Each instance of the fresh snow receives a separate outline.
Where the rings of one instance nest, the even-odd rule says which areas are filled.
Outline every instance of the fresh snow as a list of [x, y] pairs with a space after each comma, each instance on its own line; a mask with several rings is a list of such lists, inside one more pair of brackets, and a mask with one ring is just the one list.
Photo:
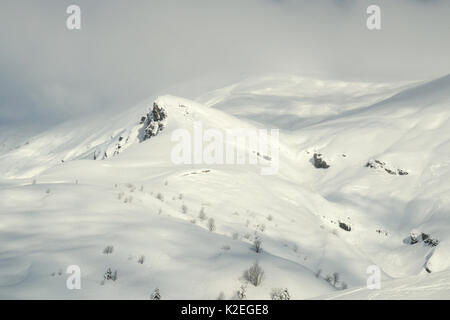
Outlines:
[[[222, 291], [227, 299], [233, 299], [241, 286], [245, 286], [247, 299], [269, 299], [273, 288], [287, 288], [292, 299], [347, 299], [448, 298], [450, 262], [450, 184], [450, 75], [430, 82], [386, 84], [343, 82], [279, 75], [251, 79], [203, 94], [195, 101], [172, 96], [153, 97], [118, 114], [106, 114], [71, 120], [28, 139], [25, 145], [0, 153], [0, 299], [148, 299], [155, 288], [159, 288], [162, 299], [216, 299]], [[198, 121], [206, 128], [280, 128], [280, 169], [277, 175], [262, 176], [258, 165], [174, 165], [171, 160], [173, 130], [183, 128], [190, 131]], [[144, 141], [141, 117], [146, 116], [155, 100], [167, 113], [164, 130]], [[261, 286], [256, 287], [246, 283], [242, 275], [257, 260], [265, 273]], [[81, 290], [68, 290], [66, 267], [77, 264], [81, 269]], [[381, 271], [381, 290], [367, 290], [367, 267], [377, 265]], [[436, 247], [421, 241], [410, 244], [410, 234], [426, 234], [440, 242]], [[381, 167], [365, 167], [370, 160], [378, 160], [391, 170], [404, 170], [408, 175], [391, 174]], [[316, 169], [311, 162], [316, 152], [331, 166], [327, 169]], [[256, 237], [262, 239], [263, 253], [256, 253], [252, 245]], [[116, 281], [103, 279], [108, 268], [118, 273]], [[334, 287], [324, 279], [339, 273], [339, 281]], [[216, 228], [212, 233], [207, 228], [209, 217], [214, 219]], [[110, 254], [102, 253], [107, 246], [114, 246]], [[350, 227], [350, 232], [340, 228], [340, 223]]]
[[425, 299], [442, 300], [450, 300], [450, 272], [446, 271], [427, 275], [422, 275], [407, 277], [386, 282], [379, 290], [371, 290], [365, 287], [350, 289], [341, 292], [319, 297], [320, 299], [341, 300], [399, 300], [421, 300]]

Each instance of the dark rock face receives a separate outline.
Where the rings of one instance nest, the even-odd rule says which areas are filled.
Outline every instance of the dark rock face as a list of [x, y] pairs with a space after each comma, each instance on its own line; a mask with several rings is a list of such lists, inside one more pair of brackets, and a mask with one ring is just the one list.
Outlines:
[[155, 136], [164, 129], [164, 121], [167, 117], [166, 111], [155, 102], [153, 104], [153, 109], [147, 115], [147, 117], [141, 117], [141, 123], [143, 123], [145, 128], [144, 133], [143, 139], [144, 141], [150, 138]]
[[153, 107], [152, 113], [153, 117], [153, 120], [158, 121], [164, 120], [166, 116], [164, 109], [160, 108], [156, 103], [157, 102], [154, 102]]
[[375, 159], [376, 160], [369, 160], [366, 165], [366, 167], [372, 168], [376, 168], [383, 167], [386, 165], [385, 163]]
[[439, 244], [439, 240], [435, 238], [433, 238], [429, 235], [423, 232], [419, 235], [412, 233], [410, 235], [410, 244], [413, 245], [421, 241], [423, 241], [424, 244], [431, 247], [435, 247]]
[[372, 160], [369, 160], [366, 165], [366, 167], [374, 169], [382, 169], [389, 174], [394, 175], [398, 175], [403, 176], [408, 175], [408, 172], [404, 170], [400, 169], [396, 169], [389, 167], [386, 163], [376, 159]]
[[439, 244], [439, 240], [434, 238], [431, 238], [428, 234], [422, 233], [422, 239], [426, 245], [433, 247], [437, 246]]
[[322, 159], [322, 155], [317, 153], [315, 153], [312, 160], [314, 167], [319, 169], [328, 169], [330, 166]]
[[396, 172], [390, 169], [386, 168], [385, 167], [385, 171], [390, 174], [392, 175], [396, 175]]
[[339, 222], [339, 227], [344, 230], [350, 232], [351, 230], [351, 226], [347, 224], [340, 221]]

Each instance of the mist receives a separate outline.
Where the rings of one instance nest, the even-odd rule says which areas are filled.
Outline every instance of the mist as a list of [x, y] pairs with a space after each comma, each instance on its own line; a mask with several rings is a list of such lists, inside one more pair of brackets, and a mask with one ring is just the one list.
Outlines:
[[[167, 94], [181, 94], [191, 99], [204, 91], [225, 85], [252, 75], [275, 73], [312, 75], [328, 78], [375, 81], [424, 80], [444, 75], [450, 72], [450, 19], [450, 1], [440, 0], [359, 1], [353, 0], [304, 1], [298, 0], [276, 0], [220, 1], [204, 0], [124, 1], [112, 0], [46, 1], [2, 0], [0, 15], [0, 125], [36, 123], [45, 126], [93, 112], [112, 112], [125, 109], [152, 95]], [[381, 6], [382, 30], [371, 31], [366, 28], [366, 9], [371, 3]], [[81, 7], [82, 30], [66, 29], [67, 8], [71, 3]]]

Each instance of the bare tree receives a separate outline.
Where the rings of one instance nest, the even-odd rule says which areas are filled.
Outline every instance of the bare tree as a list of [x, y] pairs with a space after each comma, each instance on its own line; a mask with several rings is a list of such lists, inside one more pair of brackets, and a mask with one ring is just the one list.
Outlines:
[[290, 300], [290, 295], [287, 289], [284, 289], [278, 288], [276, 289], [272, 289], [271, 295], [270, 295], [272, 300]]
[[338, 282], [339, 282], [340, 277], [338, 273], [336, 271], [333, 275], [333, 286], [335, 286], [336, 287]]
[[118, 277], [117, 274], [117, 270], [113, 271], [115, 272], [113, 273], [111, 268], [107, 268], [107, 270], [104, 275], [104, 280], [109, 280], [116, 281]]
[[103, 253], [107, 255], [113, 253], [114, 248], [115, 247], [111, 246], [108, 245], [103, 251]]
[[255, 262], [249, 269], [244, 272], [244, 279], [246, 280], [252, 284], [256, 287], [261, 284], [262, 280], [263, 280], [264, 272], [257, 262]]
[[246, 288], [243, 284], [238, 290], [236, 293], [236, 299], [239, 300], [244, 300], [246, 297]]
[[208, 229], [211, 233], [212, 232], [216, 230], [215, 222], [213, 218], [209, 218], [208, 220], [207, 227], [208, 225]]
[[159, 288], [156, 288], [152, 293], [150, 296], [150, 299], [153, 300], [161, 300], [161, 296]]
[[253, 244], [254, 244], [254, 249], [256, 253], [261, 253], [262, 251], [262, 242], [261, 238], [257, 237], [256, 237]]

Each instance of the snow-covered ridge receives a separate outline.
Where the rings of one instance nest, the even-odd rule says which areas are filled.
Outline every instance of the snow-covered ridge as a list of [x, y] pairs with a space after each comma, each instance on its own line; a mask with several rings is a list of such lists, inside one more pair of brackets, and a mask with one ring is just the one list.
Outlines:
[[[229, 128], [243, 128], [252, 126], [220, 111], [208, 108], [196, 102], [181, 98], [167, 95], [159, 98], [154, 101], [150, 100], [144, 102], [135, 107], [115, 115], [107, 117], [101, 114], [93, 117], [68, 121], [42, 133], [15, 149], [0, 155], [0, 171], [5, 178], [30, 178], [39, 174], [48, 169], [62, 164], [72, 160], [104, 160], [115, 156], [132, 146], [145, 141], [161, 132], [167, 127], [166, 134], [177, 128], [183, 128], [192, 129], [194, 121], [203, 121], [208, 127]], [[161, 107], [161, 116], [158, 112]]]
[[413, 83], [385, 83], [353, 82], [333, 80], [323, 80], [309, 77], [278, 75], [250, 78], [232, 85], [206, 93], [198, 97], [197, 101], [242, 118], [259, 122], [268, 125], [272, 125], [289, 130], [294, 130], [306, 124], [317, 122], [329, 116], [338, 115], [346, 111], [357, 109], [382, 101], [413, 85]]
[[[215, 299], [222, 291], [227, 299], [236, 298], [238, 290], [249, 298], [269, 299], [274, 288], [288, 289], [291, 298], [387, 298], [412, 293], [401, 288], [429, 288], [422, 294], [415, 290], [411, 297], [441, 297], [450, 268], [450, 198], [450, 112], [449, 103], [450, 81], [448, 76], [428, 83], [412, 86], [355, 84], [291, 78], [257, 78], [203, 95], [197, 102], [173, 96], [153, 98], [119, 114], [67, 122], [31, 139], [28, 144], [0, 156], [0, 298], [125, 298], [148, 299], [156, 287], [164, 299], [202, 298]], [[183, 128], [189, 130], [198, 121], [211, 128], [280, 128], [280, 172], [275, 176], [262, 176], [252, 166], [174, 165], [170, 160], [172, 130]], [[80, 265], [83, 275], [83, 290], [68, 291], [65, 286], [65, 268], [72, 264]], [[375, 264], [381, 269], [382, 291], [366, 291], [367, 267]], [[256, 260], [266, 274], [260, 286], [255, 286], [245, 280], [244, 273]], [[119, 272], [116, 281], [103, 279], [109, 269]], [[255, 252], [256, 239], [262, 240], [263, 252]], [[327, 165], [314, 166], [318, 154]], [[326, 109], [322, 106], [333, 101], [340, 107]]]

